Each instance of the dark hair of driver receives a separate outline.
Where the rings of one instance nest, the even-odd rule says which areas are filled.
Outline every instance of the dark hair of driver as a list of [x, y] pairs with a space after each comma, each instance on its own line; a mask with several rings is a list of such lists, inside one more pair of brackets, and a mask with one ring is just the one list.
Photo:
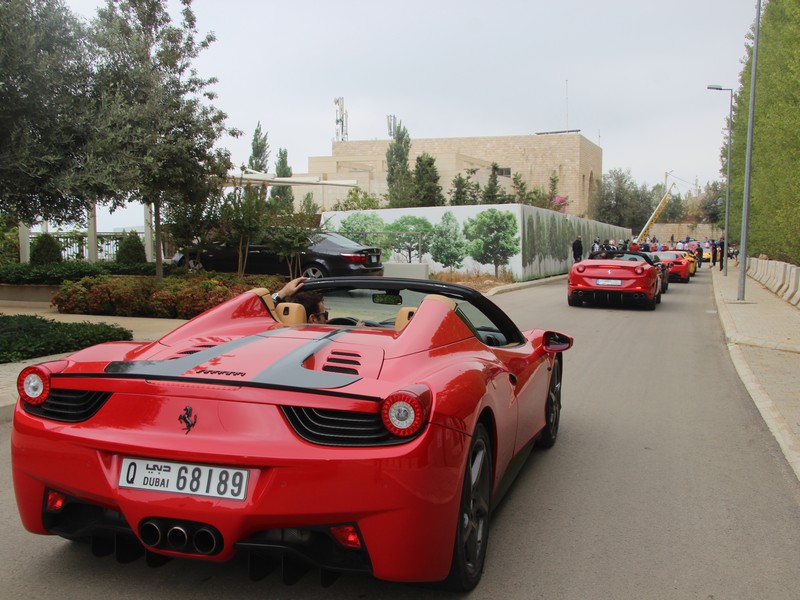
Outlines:
[[299, 303], [306, 309], [306, 319], [309, 320], [312, 315], [320, 314], [320, 304], [325, 300], [321, 293], [314, 291], [302, 291], [295, 294], [287, 300], [290, 302]]

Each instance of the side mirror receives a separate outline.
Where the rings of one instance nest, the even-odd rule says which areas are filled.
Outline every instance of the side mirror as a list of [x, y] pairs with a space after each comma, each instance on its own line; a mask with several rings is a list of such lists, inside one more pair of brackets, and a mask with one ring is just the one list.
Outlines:
[[556, 353], [565, 351], [572, 347], [573, 341], [571, 337], [561, 333], [553, 331], [546, 331], [543, 336], [542, 344], [546, 352]]

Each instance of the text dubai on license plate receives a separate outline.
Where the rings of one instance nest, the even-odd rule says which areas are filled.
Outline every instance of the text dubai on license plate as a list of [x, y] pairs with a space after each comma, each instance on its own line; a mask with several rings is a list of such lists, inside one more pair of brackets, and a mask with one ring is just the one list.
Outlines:
[[237, 500], [244, 500], [246, 496], [249, 472], [243, 469], [226, 468], [215, 466], [124, 457], [122, 463], [118, 484], [120, 487], [213, 497]]

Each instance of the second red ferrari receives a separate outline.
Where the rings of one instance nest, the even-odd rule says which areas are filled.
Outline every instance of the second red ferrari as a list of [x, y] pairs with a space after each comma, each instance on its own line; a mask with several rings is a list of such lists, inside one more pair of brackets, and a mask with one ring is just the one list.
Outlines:
[[588, 259], [576, 263], [572, 266], [568, 278], [568, 292], [567, 301], [570, 306], [581, 306], [585, 301], [593, 303], [632, 303], [653, 311], [661, 300], [662, 280], [662, 272], [646, 253], [629, 251], [601, 251], [589, 255]]

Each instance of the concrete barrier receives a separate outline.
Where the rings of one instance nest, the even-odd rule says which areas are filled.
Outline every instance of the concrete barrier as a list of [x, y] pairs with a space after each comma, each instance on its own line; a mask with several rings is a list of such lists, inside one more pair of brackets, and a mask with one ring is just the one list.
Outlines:
[[800, 267], [780, 261], [773, 261], [751, 257], [746, 259], [747, 263], [746, 272], [748, 276], [762, 285], [788, 303], [800, 309]]
[[789, 267], [787, 275], [787, 285], [786, 289], [782, 295], [782, 297], [785, 301], [789, 302], [793, 296], [797, 293], [800, 288], [800, 267], [793, 265]]
[[420, 279], [429, 279], [429, 265], [426, 263], [391, 263], [383, 262], [384, 272], [384, 276], [389, 277], [398, 277]]
[[789, 281], [791, 265], [787, 263], [782, 263], [782, 276], [779, 282], [775, 293], [782, 297], [791, 282]]

